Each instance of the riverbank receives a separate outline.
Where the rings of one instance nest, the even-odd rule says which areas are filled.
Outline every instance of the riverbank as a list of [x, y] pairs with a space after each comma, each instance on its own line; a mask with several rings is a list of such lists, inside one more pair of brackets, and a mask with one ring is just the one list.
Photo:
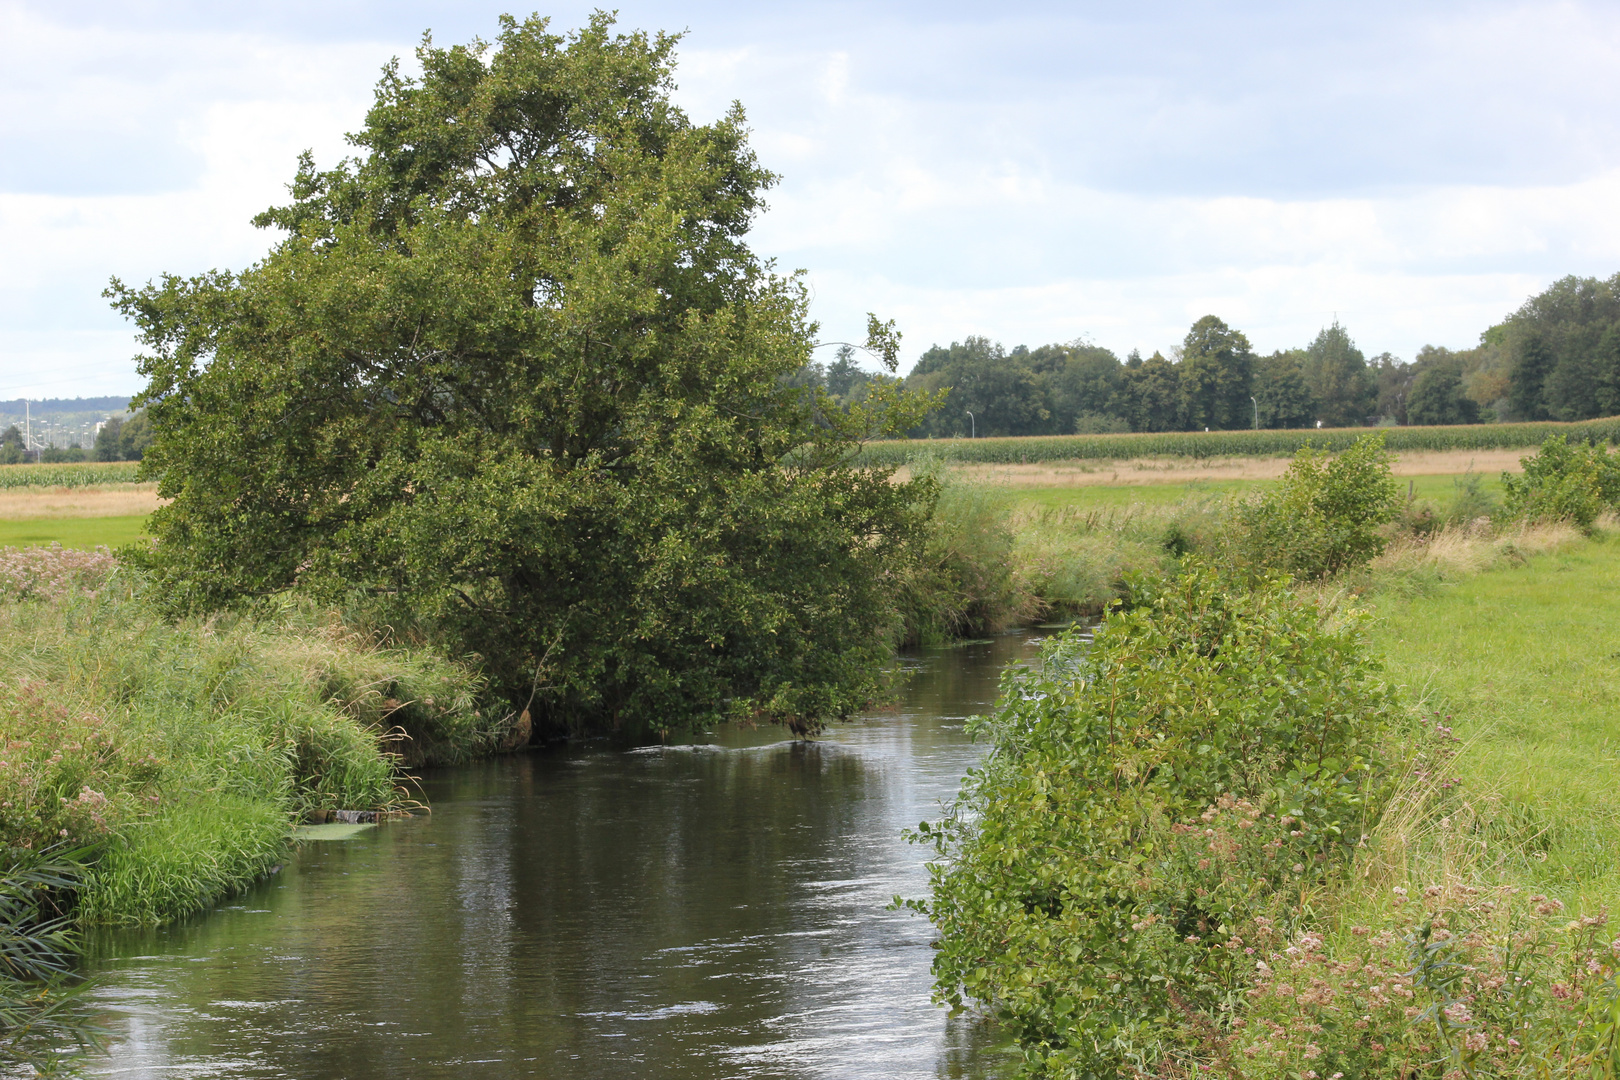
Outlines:
[[14, 852], [69, 847], [89, 851], [87, 873], [75, 898], [80, 922], [155, 923], [196, 911], [262, 875], [285, 855], [293, 825], [314, 812], [339, 809], [388, 810], [409, 806], [413, 795], [399, 768], [408, 762], [458, 760], [486, 751], [500, 739], [502, 722], [481, 703], [482, 684], [473, 672], [427, 651], [396, 647], [352, 630], [314, 606], [289, 599], [245, 613], [169, 621], [142, 595], [137, 581], [108, 554], [43, 548], [5, 552], [0, 563], [0, 707], [9, 716], [0, 750], [0, 836]]
[[1377, 598], [1373, 641], [1408, 701], [1451, 728], [1461, 747], [1449, 768], [1455, 782], [1444, 807], [1449, 829], [1436, 817], [1417, 829], [1387, 838], [1409, 880], [1455, 876], [1483, 886], [1511, 885], [1555, 895], [1581, 915], [1620, 908], [1620, 661], [1620, 622], [1620, 537], [1612, 531], [1591, 539], [1571, 534], [1546, 544], [1538, 554], [1521, 546], [1487, 573], [1455, 574], [1453, 582], [1412, 600], [1391, 593]]

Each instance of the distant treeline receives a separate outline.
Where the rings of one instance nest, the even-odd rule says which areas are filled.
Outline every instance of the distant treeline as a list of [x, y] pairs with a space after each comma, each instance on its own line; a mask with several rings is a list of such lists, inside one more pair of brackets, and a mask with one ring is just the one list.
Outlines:
[[[1132, 353], [1123, 360], [1106, 348], [1081, 341], [1010, 350], [979, 336], [926, 350], [905, 381], [916, 389], [946, 392], [944, 404], [913, 432], [912, 437], [1014, 436], [1302, 428], [1380, 425], [1459, 425], [1550, 420], [1576, 421], [1620, 414], [1620, 274], [1608, 280], [1568, 277], [1531, 299], [1505, 321], [1486, 330], [1475, 348], [1458, 351], [1427, 345], [1409, 362], [1384, 353], [1368, 358], [1337, 321], [1304, 347], [1257, 356], [1245, 335], [1212, 314], [1197, 321], [1171, 356]], [[833, 364], [808, 366], [803, 377], [845, 400], [858, 399], [873, 376], [861, 371], [845, 349]]]
[[28, 413], [36, 417], [57, 413], [78, 414], [82, 413], [121, 412], [127, 409], [131, 398], [126, 395], [67, 399], [16, 399], [8, 401], [0, 401], [0, 415], [16, 414], [20, 416]]
[[113, 417], [104, 422], [88, 448], [75, 441], [68, 446], [26, 447], [23, 432], [15, 423], [0, 433], [0, 464], [17, 464], [28, 462], [51, 464], [98, 462], [140, 461], [153, 435], [147, 413], [141, 411], [129, 417]]

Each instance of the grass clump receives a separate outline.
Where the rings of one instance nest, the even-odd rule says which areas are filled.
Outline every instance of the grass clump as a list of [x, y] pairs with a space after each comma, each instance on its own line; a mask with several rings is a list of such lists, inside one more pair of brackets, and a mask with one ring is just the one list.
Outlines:
[[283, 855], [293, 823], [311, 814], [332, 809], [392, 809], [410, 802], [399, 773], [400, 757], [440, 761], [492, 745], [502, 727], [475, 708], [482, 685], [461, 667], [423, 652], [382, 647], [302, 603], [289, 600], [248, 613], [168, 622], [109, 554], [37, 549], [0, 555], [0, 710], [8, 719], [0, 745], [0, 838], [11, 860], [62, 842], [97, 850], [78, 895], [77, 915], [85, 921], [153, 923], [195, 911], [263, 874]]

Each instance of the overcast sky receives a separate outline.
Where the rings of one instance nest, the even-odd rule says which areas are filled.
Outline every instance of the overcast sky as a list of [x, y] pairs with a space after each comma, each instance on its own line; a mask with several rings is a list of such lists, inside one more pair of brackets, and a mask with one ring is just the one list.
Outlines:
[[[734, 98], [746, 105], [760, 157], [783, 177], [754, 233], [755, 250], [808, 273], [826, 338], [858, 337], [867, 309], [900, 322], [907, 365], [927, 346], [981, 333], [1010, 346], [1085, 338], [1118, 351], [1170, 349], [1200, 315], [1219, 314], [1264, 351], [1303, 344], [1337, 315], [1365, 351], [1409, 357], [1424, 343], [1466, 347], [1530, 295], [1565, 274], [1612, 276], [1620, 264], [1620, 4], [1338, 4], [891, 4], [623, 3], [623, 27], [682, 30], [678, 99], [697, 121], [714, 120]], [[0, 398], [130, 393], [140, 388], [130, 331], [99, 296], [107, 280], [247, 266], [273, 241], [247, 219], [282, 196], [302, 148], [331, 164], [361, 123], [381, 64], [410, 54], [425, 28], [443, 45], [494, 35], [503, 4], [483, 2], [0, 2]], [[579, 26], [589, 5], [551, 6], [556, 28]]]

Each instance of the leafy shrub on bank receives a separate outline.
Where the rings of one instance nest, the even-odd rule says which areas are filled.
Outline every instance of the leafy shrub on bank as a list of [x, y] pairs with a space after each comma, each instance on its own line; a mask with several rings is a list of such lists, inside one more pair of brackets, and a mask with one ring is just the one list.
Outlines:
[[919, 830], [936, 848], [930, 900], [911, 902], [937, 923], [941, 939], [935, 965], [937, 996], [957, 1007], [970, 1000], [991, 1007], [1019, 1038], [1031, 1074], [1058, 1077], [1115, 1076], [1132, 1069], [1152, 1072], [1166, 1056], [1208, 1043], [1209, 1031], [1226, 1027], [1254, 968], [1245, 944], [1265, 925], [1286, 934], [1300, 890], [1337, 875], [1377, 814], [1388, 778], [1377, 749], [1395, 707], [1354, 619], [1336, 623], [1271, 580], [1250, 591], [1229, 591], [1211, 571], [1195, 569], [1173, 582], [1139, 587], [1132, 610], [1110, 614], [1089, 649], [1072, 634], [1048, 642], [1035, 671], [1009, 671], [995, 712], [977, 725], [994, 747], [942, 821]]
[[935, 463], [926, 463], [915, 472], [931, 478], [938, 493], [927, 521], [922, 558], [899, 588], [905, 640], [911, 643], [937, 643], [953, 636], [976, 636], [999, 630], [1033, 613], [1031, 599], [1018, 588], [1014, 571], [1014, 533], [1008, 523], [1008, 499], [990, 486], [943, 475]]
[[1503, 473], [1504, 500], [1502, 515], [1511, 522], [1568, 521], [1589, 530], [1603, 511], [1620, 506], [1620, 456], [1611, 455], [1605, 446], [1590, 444], [1570, 444], [1562, 434], [1547, 438], [1536, 455], [1522, 458], [1523, 475]]
[[1365, 435], [1337, 455], [1307, 444], [1299, 450], [1279, 483], [1257, 497], [1236, 504], [1232, 513], [1236, 553], [1244, 564], [1257, 569], [1281, 571], [1306, 579], [1327, 577], [1354, 567], [1364, 566], [1383, 551], [1386, 539], [1379, 529], [1400, 515], [1399, 489], [1390, 469], [1394, 458], [1386, 448], [1384, 432]]

